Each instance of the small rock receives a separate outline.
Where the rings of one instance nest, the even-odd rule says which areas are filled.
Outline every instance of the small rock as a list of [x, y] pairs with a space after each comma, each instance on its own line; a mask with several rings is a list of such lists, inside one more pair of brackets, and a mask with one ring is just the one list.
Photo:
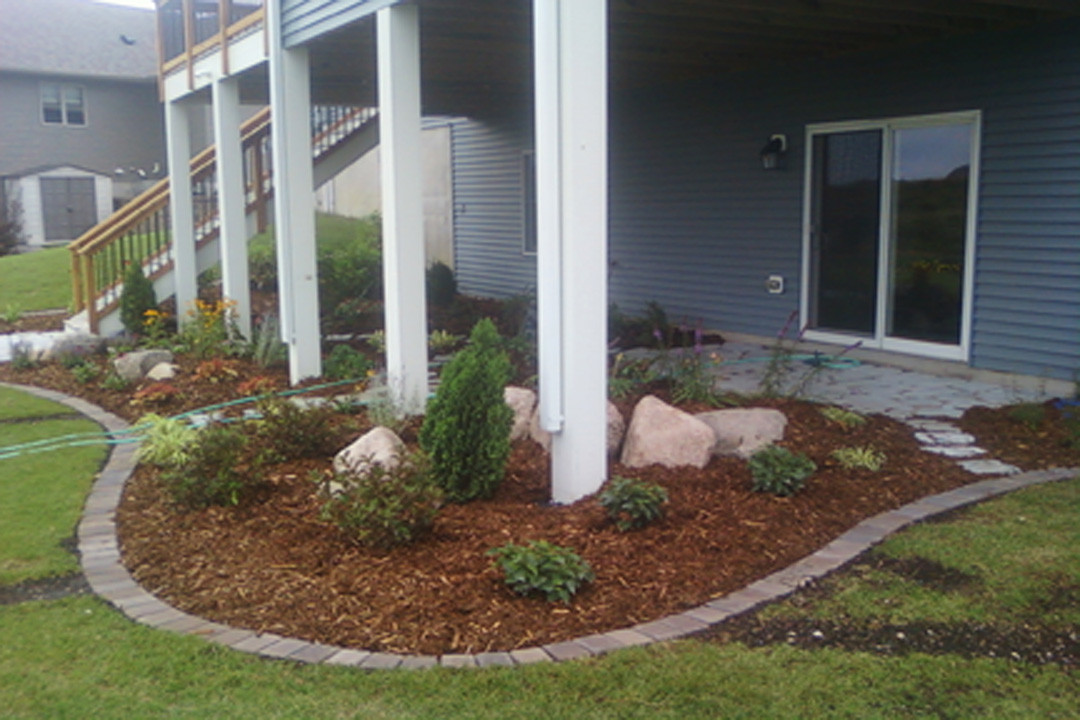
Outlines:
[[514, 414], [510, 437], [512, 442], [522, 438], [530, 434], [530, 425], [537, 402], [537, 397], [535, 392], [526, 388], [507, 386], [504, 391], [504, 397], [507, 405], [512, 409]]
[[786, 416], [779, 410], [764, 408], [750, 408], [748, 409], [729, 409], [700, 413], [694, 416], [710, 427], [715, 434], [716, 440], [712, 450], [713, 455], [735, 455], [746, 460], [759, 450], [783, 438], [787, 422]]
[[644, 396], [636, 406], [627, 431], [620, 461], [628, 467], [641, 467], [657, 463], [667, 467], [691, 466], [701, 468], [707, 464], [712, 455], [712, 449], [716, 441], [716, 436], [710, 426], [693, 416], [665, 403], [654, 396]]
[[147, 379], [158, 381], [171, 379], [175, 378], [179, 370], [179, 366], [175, 364], [167, 362], [162, 362], [152, 367], [146, 375]]
[[1010, 475], [1019, 473], [1020, 469], [1014, 466], [995, 459], [980, 459], [976, 460], [970, 460], [959, 463], [963, 469], [973, 474], [980, 475]]

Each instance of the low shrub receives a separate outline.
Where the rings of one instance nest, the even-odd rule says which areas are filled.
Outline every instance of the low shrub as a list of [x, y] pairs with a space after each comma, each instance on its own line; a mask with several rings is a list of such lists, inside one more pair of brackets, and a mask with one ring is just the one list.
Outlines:
[[182, 391], [177, 387], [167, 382], [158, 381], [137, 390], [132, 396], [130, 403], [135, 406], [147, 405], [160, 406], [166, 405], [182, 396]]
[[819, 411], [826, 419], [839, 425], [848, 430], [867, 424], [867, 419], [858, 413], [834, 406], [828, 406], [820, 409]]
[[642, 527], [662, 517], [664, 503], [669, 499], [665, 489], [657, 484], [627, 477], [615, 476], [599, 496], [600, 503], [607, 513], [621, 531]]
[[560, 601], [567, 604], [574, 594], [586, 583], [595, 579], [595, 575], [589, 564], [572, 550], [542, 540], [530, 542], [527, 546], [509, 544], [490, 550], [488, 554], [495, 557], [494, 565], [502, 572], [506, 583], [515, 592], [522, 595], [542, 594], [548, 602]]
[[255, 422], [255, 436], [261, 448], [262, 459], [268, 462], [280, 462], [303, 458], [316, 458], [329, 456], [339, 450], [337, 434], [331, 423], [334, 412], [332, 408], [325, 406], [303, 407], [282, 397], [268, 396], [256, 401], [256, 409], [263, 417]]
[[504, 400], [504, 389], [510, 378], [511, 368], [507, 355], [499, 346], [499, 336], [492, 321], [486, 318], [477, 323], [471, 334], [469, 345], [454, 356], [442, 371], [439, 388], [429, 407], [420, 432], [420, 444], [432, 459], [433, 473], [451, 501], [460, 502], [491, 496], [502, 481], [510, 449], [509, 438], [513, 412]]
[[95, 364], [89, 361], [83, 360], [69, 367], [69, 369], [77, 383], [84, 384], [88, 384], [97, 378], [100, 373], [100, 368]]
[[360, 476], [346, 475], [332, 475], [330, 481], [339, 483], [346, 489], [342, 492], [331, 497], [323, 507], [323, 517], [337, 525], [354, 543], [384, 549], [413, 542], [431, 529], [443, 501], [443, 493], [433, 480], [427, 459], [419, 453], [405, 458], [396, 468], [389, 470], [380, 464], [373, 464], [369, 471]]
[[266, 368], [285, 362], [287, 355], [287, 349], [280, 336], [280, 329], [276, 316], [272, 314], [265, 316], [262, 321], [255, 324], [252, 330], [252, 337], [248, 347], [253, 361], [262, 368]]
[[640, 388], [653, 381], [657, 377], [651, 368], [651, 361], [644, 359], [627, 361], [621, 352], [615, 356], [609, 372], [608, 381], [608, 393], [611, 398], [621, 399], [631, 396]]
[[339, 344], [334, 346], [324, 364], [324, 376], [330, 380], [366, 379], [373, 368], [371, 361], [362, 353], [347, 345]]
[[783, 497], [790, 496], [801, 490], [807, 480], [818, 468], [809, 458], [802, 454], [796, 454], [785, 448], [771, 445], [753, 454], [749, 461], [753, 490], [757, 492], [766, 492]]
[[218, 384], [236, 379], [240, 374], [233, 364], [221, 358], [212, 358], [200, 362], [196, 367], [193, 374], [195, 380], [212, 384]]
[[256, 486], [255, 467], [245, 462], [245, 436], [239, 427], [213, 423], [198, 430], [188, 449], [188, 456], [184, 462], [169, 467], [162, 473], [161, 482], [175, 505], [188, 510], [196, 510], [215, 505], [226, 506], [238, 505], [245, 494]]
[[461, 343], [464, 338], [444, 330], [435, 330], [430, 333], [428, 340], [428, 346], [431, 351], [436, 354], [444, 354], [453, 350]]
[[114, 371], [109, 371], [100, 384], [102, 389], [113, 391], [124, 391], [129, 387], [130, 383], [125, 379]]
[[187, 422], [181, 419], [167, 418], [155, 413], [150, 413], [143, 416], [137, 421], [136, 426], [147, 426], [137, 452], [138, 461], [165, 468], [181, 466], [190, 459], [190, 451], [197, 437], [197, 431]]
[[862, 446], [860, 447], [846, 447], [831, 451], [830, 456], [840, 464], [843, 468], [851, 470], [858, 469], [863, 469], [875, 472], [879, 471], [884, 465], [887, 459], [885, 454], [871, 446]]

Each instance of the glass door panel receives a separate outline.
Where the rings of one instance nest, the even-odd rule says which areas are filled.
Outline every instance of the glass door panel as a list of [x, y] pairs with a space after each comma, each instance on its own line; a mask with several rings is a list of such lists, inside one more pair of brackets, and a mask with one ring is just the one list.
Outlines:
[[817, 134], [813, 139], [812, 180], [811, 184], [810, 289], [809, 327], [874, 336], [878, 293], [878, 272], [881, 202], [882, 130]]
[[963, 302], [963, 286], [971, 161], [972, 124], [952, 124], [926, 127], [898, 128], [893, 133], [893, 156], [890, 186], [891, 208], [889, 248], [890, 262], [886, 336], [956, 345], [960, 343]]

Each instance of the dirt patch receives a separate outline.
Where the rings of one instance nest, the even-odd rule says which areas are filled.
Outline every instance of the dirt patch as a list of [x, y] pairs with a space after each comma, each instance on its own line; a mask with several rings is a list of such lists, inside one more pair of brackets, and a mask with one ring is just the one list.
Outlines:
[[90, 587], [82, 573], [72, 573], [63, 575], [19, 583], [14, 585], [0, 586], [0, 606], [9, 605], [32, 601], [52, 600], [75, 595], [84, 595], [92, 592]]
[[60, 331], [64, 329], [64, 320], [69, 316], [66, 309], [49, 310], [23, 314], [13, 322], [0, 318], [0, 334], [4, 334], [28, 332], [37, 332]]
[[969, 573], [943, 565], [933, 560], [918, 556], [899, 558], [878, 555], [870, 566], [872, 569], [883, 570], [912, 581], [926, 588], [943, 593], [968, 591], [982, 584], [982, 578], [977, 574]]
[[1001, 658], [1035, 664], [1053, 663], [1069, 667], [1080, 667], [1080, 632], [1074, 629], [1065, 631], [1034, 625], [995, 625], [980, 623], [931, 623], [885, 624], [854, 621], [850, 619], [822, 620], [803, 618], [761, 618], [757, 613], [731, 619], [699, 636], [705, 639], [725, 643], [738, 642], [754, 648], [782, 644], [808, 649], [832, 648], [886, 655], [905, 655], [913, 653], [953, 654], [968, 658]]
[[1062, 410], [1054, 400], [1043, 404], [1043, 419], [1032, 426], [1013, 417], [1014, 406], [1003, 408], [974, 407], [965, 412], [959, 423], [962, 430], [975, 436], [979, 446], [987, 450], [990, 456], [1027, 470], [1043, 469], [1054, 467], [1080, 467], [1080, 406]]

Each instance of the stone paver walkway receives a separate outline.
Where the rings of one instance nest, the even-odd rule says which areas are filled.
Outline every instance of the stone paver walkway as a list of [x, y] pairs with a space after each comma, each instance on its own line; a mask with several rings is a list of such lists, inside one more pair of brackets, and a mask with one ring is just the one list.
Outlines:
[[[115, 446], [88, 497], [78, 530], [79, 548], [84, 575], [95, 592], [136, 622], [181, 634], [198, 636], [233, 649], [291, 661], [352, 666], [364, 669], [416, 669], [435, 666], [467, 668], [516, 665], [567, 660], [600, 655], [623, 648], [676, 639], [699, 631], [763, 604], [784, 597], [805, 584], [838, 569], [896, 531], [924, 518], [1035, 484], [1080, 476], [1080, 467], [1023, 473], [989, 457], [946, 418], [957, 417], [968, 407], [978, 404], [997, 405], [1018, 401], [1018, 394], [992, 385], [939, 378], [896, 369], [863, 365], [824, 374], [812, 388], [813, 397], [866, 413], [879, 412], [910, 422], [927, 450], [958, 459], [970, 472], [998, 476], [933, 496], [869, 518], [809, 556], [738, 591], [682, 613], [629, 627], [558, 643], [506, 652], [433, 656], [401, 655], [334, 647], [266, 633], [234, 628], [184, 613], [164, 603], [140, 587], [121, 562], [116, 532], [115, 515], [124, 484], [136, 465], [133, 445]], [[15, 385], [8, 386], [66, 404], [114, 432], [128, 427], [122, 419], [82, 400], [44, 389]], [[756, 388], [764, 363], [744, 363], [725, 367], [724, 387], [745, 392]], [[723, 350], [729, 359], [738, 351], [729, 344]]]

